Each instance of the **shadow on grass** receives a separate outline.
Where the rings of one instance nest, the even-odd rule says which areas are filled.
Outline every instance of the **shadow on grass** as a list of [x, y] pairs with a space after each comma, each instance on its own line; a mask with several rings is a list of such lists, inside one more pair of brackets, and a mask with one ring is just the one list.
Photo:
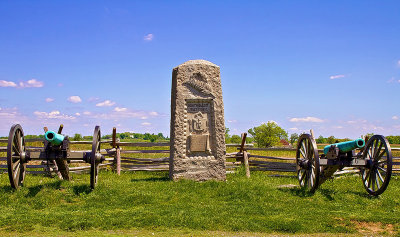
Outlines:
[[152, 177], [148, 178], [143, 178], [135, 179], [131, 179], [131, 182], [139, 182], [144, 181], [148, 182], [161, 181], [168, 181], [170, 180], [169, 177]]
[[328, 189], [319, 188], [318, 191], [330, 201], [334, 200], [333, 194], [337, 193], [336, 192]]
[[304, 197], [310, 197], [314, 195], [314, 193], [308, 191], [307, 189], [298, 187], [293, 187], [291, 188], [279, 188], [279, 190], [284, 192], [289, 193], [295, 196]]
[[62, 181], [61, 180], [57, 180], [55, 181], [50, 183], [42, 184], [30, 187], [28, 187], [28, 193], [24, 196], [29, 197], [34, 197], [44, 188], [56, 189], [60, 189]]
[[6, 186], [1, 187], [1, 191], [4, 192], [11, 192], [16, 190], [14, 189], [9, 185], [4, 185]]
[[372, 199], [372, 200], [374, 199], [378, 199], [381, 197], [377, 196], [373, 196], [367, 193], [367, 191], [363, 192], [355, 191], [351, 191], [348, 193], [351, 193], [358, 196], [365, 198]]
[[91, 185], [83, 184], [85, 185], [81, 185], [75, 186], [73, 187], [73, 191], [75, 195], [86, 194], [88, 194], [92, 192], [92, 190], [90, 186]]

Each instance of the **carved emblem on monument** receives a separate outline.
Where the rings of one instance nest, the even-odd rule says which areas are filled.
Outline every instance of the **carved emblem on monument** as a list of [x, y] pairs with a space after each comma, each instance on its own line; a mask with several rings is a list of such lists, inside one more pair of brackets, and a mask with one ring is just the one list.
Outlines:
[[193, 116], [193, 119], [190, 120], [189, 123], [190, 132], [194, 133], [199, 134], [206, 132], [208, 129], [208, 124], [207, 117], [205, 117], [200, 111]]
[[192, 75], [188, 81], [185, 84], [201, 93], [208, 95], [212, 95], [212, 89], [210, 85], [208, 83], [207, 77], [203, 74], [199, 72], [193, 74]]

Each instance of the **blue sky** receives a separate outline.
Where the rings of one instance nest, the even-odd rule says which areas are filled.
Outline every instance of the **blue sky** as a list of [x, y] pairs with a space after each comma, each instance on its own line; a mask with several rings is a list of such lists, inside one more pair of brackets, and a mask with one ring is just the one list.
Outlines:
[[232, 134], [238, 134], [272, 119], [290, 133], [299, 133], [313, 129], [316, 135], [357, 138], [362, 134], [369, 133], [400, 135], [400, 2], [396, 1], [0, 1], [0, 113], [0, 135], [7, 135], [12, 123], [21, 123], [26, 134], [41, 134], [43, 125], [55, 130], [61, 122], [65, 125], [64, 133], [71, 135], [75, 133], [90, 135], [96, 124], [101, 125], [103, 134], [109, 134], [115, 125], [118, 131], [162, 133], [169, 135], [171, 77], [172, 69], [185, 61], [193, 59], [205, 59], [220, 66], [225, 109], [226, 126], [230, 128]]

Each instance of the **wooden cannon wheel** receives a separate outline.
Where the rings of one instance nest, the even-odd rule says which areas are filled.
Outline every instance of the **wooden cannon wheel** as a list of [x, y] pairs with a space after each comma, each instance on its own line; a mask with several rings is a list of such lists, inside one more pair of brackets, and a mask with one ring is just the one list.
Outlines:
[[20, 186], [22, 186], [24, 181], [26, 170], [26, 149], [25, 145], [24, 134], [22, 128], [19, 124], [15, 124], [11, 127], [8, 139], [7, 154], [7, 162], [9, 179], [11, 184], [12, 188], [16, 189]]
[[392, 157], [391, 148], [389, 143], [385, 137], [381, 135], [373, 135], [368, 141], [364, 149], [363, 153], [363, 157], [366, 161], [366, 165], [362, 172], [362, 178], [364, 186], [367, 192], [372, 195], [377, 196], [383, 193], [386, 189], [389, 183], [392, 171]]
[[296, 167], [299, 183], [302, 188], [305, 188], [311, 192], [314, 192], [317, 188], [319, 184], [320, 174], [319, 158], [317, 146], [315, 141], [310, 134], [302, 134], [299, 138], [297, 146], [296, 157]]
[[99, 164], [101, 163], [100, 143], [101, 137], [100, 127], [96, 125], [94, 132], [92, 146], [92, 150], [90, 162], [91, 162], [90, 179], [90, 185], [92, 189], [94, 189], [97, 183], [98, 177]]

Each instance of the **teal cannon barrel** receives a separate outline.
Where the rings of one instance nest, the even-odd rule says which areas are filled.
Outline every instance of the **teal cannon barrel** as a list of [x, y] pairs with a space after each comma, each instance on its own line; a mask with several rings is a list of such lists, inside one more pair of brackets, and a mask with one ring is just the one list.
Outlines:
[[338, 150], [342, 153], [346, 153], [358, 148], [361, 148], [365, 146], [365, 141], [362, 139], [356, 139], [356, 140], [344, 142], [328, 145], [324, 147], [324, 153], [325, 155], [328, 153], [329, 149], [332, 145], [334, 145], [340, 149]]
[[59, 145], [63, 142], [64, 138], [64, 136], [60, 134], [58, 134], [53, 131], [47, 131], [45, 134], [45, 139], [53, 145], [59, 146], [57, 145]]

